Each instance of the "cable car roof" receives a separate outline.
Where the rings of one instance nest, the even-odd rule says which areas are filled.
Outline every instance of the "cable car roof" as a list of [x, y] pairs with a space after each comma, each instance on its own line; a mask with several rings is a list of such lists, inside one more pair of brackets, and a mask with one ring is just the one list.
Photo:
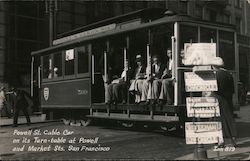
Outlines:
[[[75, 34], [82, 31], [86, 31], [86, 30], [100, 27], [103, 25], [111, 24], [115, 22], [116, 23], [118, 24], [124, 22], [135, 19], [141, 18], [141, 23], [138, 25], [131, 26], [123, 29], [118, 28], [98, 34], [93, 35], [79, 38], [63, 43], [33, 52], [31, 54], [32, 56], [37, 55], [45, 54], [49, 52], [55, 51], [58, 49], [62, 48], [69, 47], [72, 45], [81, 43], [81, 42], [99, 38], [112, 35], [140, 29], [168, 23], [182, 22], [186, 22], [196, 24], [225, 28], [229, 29], [233, 31], [235, 30], [235, 26], [223, 23], [217, 22], [213, 22], [199, 19], [191, 17], [187, 15], [180, 15], [176, 14], [172, 15], [166, 15], [162, 14], [164, 13], [162, 9], [158, 10], [158, 11], [154, 9], [144, 9], [146, 10], [141, 10], [130, 13], [112, 18], [94, 23], [63, 34], [60, 36], [65, 36], [71, 34]], [[154, 14], [150, 14], [151, 11]], [[158, 16], [158, 19], [155, 18]]]

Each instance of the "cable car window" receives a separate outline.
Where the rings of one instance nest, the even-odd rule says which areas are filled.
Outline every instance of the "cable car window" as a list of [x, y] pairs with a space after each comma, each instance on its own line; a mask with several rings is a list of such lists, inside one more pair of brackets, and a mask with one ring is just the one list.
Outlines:
[[88, 54], [89, 55], [87, 46], [83, 46], [78, 48], [77, 47], [76, 51], [78, 55], [78, 73], [88, 73], [89, 69], [88, 71], [89, 63], [89, 58]]
[[95, 67], [95, 71], [93, 72], [98, 73], [102, 73], [100, 74], [104, 75], [104, 51], [107, 51], [106, 46], [106, 41], [102, 40], [96, 40], [92, 42], [92, 53], [94, 54], [95, 58], [95, 63], [94, 61]]
[[235, 67], [235, 63], [234, 46], [234, 34], [233, 32], [223, 31], [219, 31], [219, 55], [224, 61], [224, 65], [226, 69], [233, 70]]
[[216, 30], [202, 27], [200, 29], [200, 42], [212, 42], [216, 43]]
[[160, 55], [160, 57], [164, 59], [160, 60], [162, 61], [162, 63], [168, 64], [169, 60], [169, 59], [173, 59], [167, 56], [167, 51], [168, 49], [172, 50], [172, 43], [171, 38], [173, 35], [173, 24], [169, 24], [171, 25], [164, 25], [158, 26], [152, 29], [152, 43], [151, 51], [153, 55]]
[[110, 77], [109, 79], [111, 80], [115, 79], [120, 76], [123, 71], [124, 67], [124, 50], [123, 50], [125, 46], [125, 37], [119, 35], [110, 38], [110, 49], [108, 55], [109, 62], [110, 62], [109, 66], [112, 68], [109, 73]]
[[182, 61], [183, 61], [184, 56], [183, 51], [185, 42], [186, 43], [197, 43], [198, 41], [198, 27], [196, 26], [181, 25], [180, 28], [180, 37], [179, 35], [180, 39], [180, 65], [183, 66], [184, 66]]
[[148, 31], [146, 30], [141, 30], [131, 33], [130, 39], [130, 43], [129, 46], [130, 46], [129, 50], [130, 64], [134, 70], [136, 64], [135, 59], [136, 55], [139, 54], [142, 56], [142, 62], [144, 66], [146, 66], [146, 62], [147, 58], [146, 49], [148, 42]]
[[53, 76], [54, 78], [62, 76], [62, 54], [61, 53], [58, 53], [54, 54], [54, 66], [53, 71], [54, 69], [53, 73], [54, 71]]
[[74, 49], [69, 49], [65, 51], [65, 75], [73, 75], [74, 73], [74, 64], [75, 56]]
[[52, 58], [51, 60], [50, 55], [45, 55], [47, 56], [43, 56], [43, 78], [45, 79], [49, 79], [47, 78], [51, 79], [52, 77], [52, 70], [51, 72], [52, 66]]
[[184, 49], [184, 43], [197, 43], [198, 41], [198, 27], [194, 26], [182, 25], [180, 27], [180, 45], [181, 49]]

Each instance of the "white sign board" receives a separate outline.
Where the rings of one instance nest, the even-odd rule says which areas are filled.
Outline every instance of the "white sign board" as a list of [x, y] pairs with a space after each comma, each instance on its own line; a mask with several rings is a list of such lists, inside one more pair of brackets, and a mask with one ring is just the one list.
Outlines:
[[219, 102], [218, 102], [217, 98], [213, 97], [188, 97], [186, 98], [187, 110], [187, 116], [190, 117], [208, 118], [212, 117], [216, 117], [220, 116]]
[[75, 59], [74, 58], [74, 49], [68, 49], [70, 50], [66, 50], [65, 60], [67, 61]]
[[53, 41], [53, 45], [57, 45], [63, 43], [74, 40], [81, 38], [90, 36], [101, 33], [112, 30], [116, 28], [116, 24], [111, 24], [103, 26], [100, 27], [85, 31], [72, 35], [61, 38], [54, 40]]
[[196, 74], [192, 72], [185, 72], [184, 75], [185, 84], [185, 88], [186, 92], [191, 92], [208, 91], [217, 91], [218, 89], [216, 77], [216, 74], [212, 72], [209, 72], [201, 74]]
[[183, 61], [184, 65], [210, 65], [212, 58], [213, 60], [216, 56], [216, 43], [185, 43], [184, 46], [184, 59]]
[[186, 140], [186, 144], [210, 144], [219, 143], [223, 143], [223, 139], [222, 128], [221, 122], [186, 122], [185, 124]]

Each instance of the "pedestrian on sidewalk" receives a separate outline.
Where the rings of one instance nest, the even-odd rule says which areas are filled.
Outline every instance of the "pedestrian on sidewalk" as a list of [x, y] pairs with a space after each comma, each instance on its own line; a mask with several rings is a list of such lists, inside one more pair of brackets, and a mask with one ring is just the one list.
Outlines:
[[237, 134], [235, 121], [233, 115], [233, 105], [232, 98], [234, 91], [234, 81], [232, 75], [225, 69], [221, 67], [224, 66], [224, 62], [221, 58], [217, 58], [211, 63], [213, 63], [213, 67], [216, 72], [216, 76], [218, 85], [218, 90], [219, 91], [215, 92], [215, 96], [218, 98], [220, 110], [222, 125], [224, 138], [229, 138], [231, 142], [231, 144], [235, 145], [235, 138]]
[[27, 123], [29, 126], [31, 122], [30, 119], [28, 112], [28, 107], [30, 106], [26, 98], [27, 97], [31, 99], [32, 99], [30, 95], [26, 92], [25, 91], [20, 89], [12, 88], [12, 97], [14, 105], [13, 107], [14, 115], [13, 126], [16, 127], [17, 127], [18, 123], [18, 119], [19, 113], [22, 109], [24, 115], [25, 115], [27, 122]]
[[2, 111], [5, 110], [5, 112], [8, 118], [11, 118], [11, 113], [10, 113], [7, 105], [7, 101], [5, 95], [6, 94], [5, 91], [5, 87], [4, 86], [0, 88], [0, 111], [1, 111], [0, 115], [2, 116]]

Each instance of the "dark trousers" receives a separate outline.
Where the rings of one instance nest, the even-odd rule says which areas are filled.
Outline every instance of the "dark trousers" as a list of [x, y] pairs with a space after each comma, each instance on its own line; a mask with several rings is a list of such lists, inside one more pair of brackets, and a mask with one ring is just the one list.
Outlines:
[[169, 79], [163, 79], [162, 81], [161, 92], [159, 97], [160, 98], [158, 99], [165, 100], [168, 102], [166, 103], [172, 104], [173, 102], [174, 89], [173, 86], [173, 81]]
[[17, 107], [15, 108], [14, 109], [14, 125], [17, 125], [18, 121], [19, 112], [22, 110], [24, 115], [25, 115], [28, 125], [31, 121], [30, 122], [30, 118], [28, 112], [27, 107]]
[[120, 82], [122, 83], [116, 83], [108, 85], [108, 90], [107, 101], [110, 102], [114, 101], [115, 102], [126, 101], [126, 92], [127, 94], [126, 89], [127, 91], [126, 83], [124, 82]]
[[8, 105], [9, 104], [4, 104], [3, 107], [2, 111], [3, 110], [5, 110], [6, 116], [9, 118], [13, 117], [12, 116], [10, 109]]

